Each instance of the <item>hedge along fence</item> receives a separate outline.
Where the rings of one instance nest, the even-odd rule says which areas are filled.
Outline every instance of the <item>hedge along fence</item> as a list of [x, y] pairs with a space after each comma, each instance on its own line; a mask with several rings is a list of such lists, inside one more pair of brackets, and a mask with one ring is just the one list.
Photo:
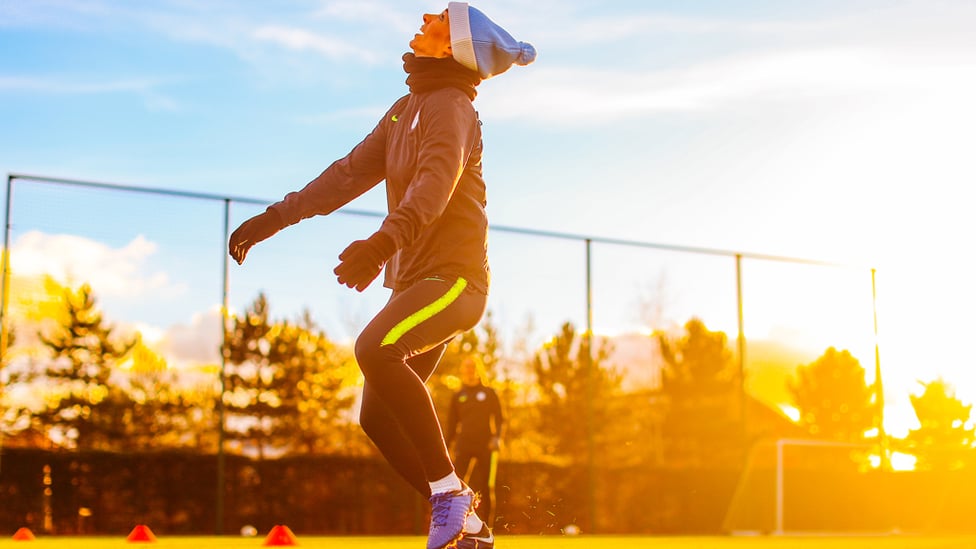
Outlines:
[[[175, 451], [126, 454], [94, 452], [54, 452], [25, 449], [6, 449], [0, 476], [0, 533], [27, 526], [37, 533], [124, 535], [136, 524], [148, 524], [159, 535], [213, 534], [215, 519], [217, 456]], [[429, 506], [380, 458], [328, 456], [294, 456], [260, 462], [239, 456], [227, 456], [223, 534], [236, 534], [246, 524], [268, 532], [274, 524], [285, 524], [300, 534], [347, 535], [423, 534], [426, 530]], [[971, 514], [976, 505], [976, 470], [944, 473], [874, 471], [845, 477], [836, 490], [824, 490], [825, 477], [799, 474], [792, 477], [791, 522], [810, 530], [858, 531], [899, 530], [976, 531]], [[597, 526], [601, 533], [636, 534], [719, 534], [736, 486], [739, 471], [654, 469], [631, 467], [597, 471]], [[557, 534], [568, 524], [585, 524], [587, 470], [583, 467], [559, 467], [547, 463], [499, 463], [495, 531], [514, 534]], [[823, 508], [857, 506], [841, 523], [824, 521]], [[761, 490], [745, 508], [768, 512], [770, 495]], [[45, 496], [45, 466], [49, 467], [50, 493]], [[768, 523], [768, 516], [756, 517], [757, 524]]]

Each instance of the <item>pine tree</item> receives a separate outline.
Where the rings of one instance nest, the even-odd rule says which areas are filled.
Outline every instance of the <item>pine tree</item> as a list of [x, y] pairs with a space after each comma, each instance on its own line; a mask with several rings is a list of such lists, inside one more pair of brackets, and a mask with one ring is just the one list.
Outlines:
[[228, 360], [226, 368], [226, 390], [223, 400], [228, 417], [228, 438], [239, 442], [242, 448], [249, 444], [262, 459], [268, 451], [313, 453], [335, 451], [356, 442], [350, 423], [349, 408], [353, 400], [351, 388], [358, 383], [359, 372], [350, 352], [338, 347], [316, 328], [307, 311], [298, 324], [269, 321], [267, 298], [261, 293], [242, 316], [234, 318], [234, 328], [228, 333], [225, 348]]
[[21, 380], [28, 382], [40, 379], [44, 382], [46, 408], [34, 415], [43, 430], [63, 438], [67, 445], [79, 449], [117, 449], [124, 444], [128, 429], [126, 424], [127, 412], [131, 407], [131, 400], [123, 390], [111, 382], [115, 366], [132, 348], [136, 340], [121, 340], [113, 335], [113, 327], [105, 323], [89, 284], [84, 284], [77, 290], [65, 289], [63, 295], [64, 314], [58, 325], [40, 335], [41, 342], [51, 350], [52, 359], [42, 370], [26, 373]]
[[739, 374], [725, 332], [710, 331], [701, 319], [692, 319], [684, 325], [685, 333], [676, 339], [660, 332], [656, 334], [664, 365], [661, 391], [666, 408], [662, 430], [665, 460], [673, 465], [689, 467], [737, 465], [743, 450], [739, 409], [741, 396]]
[[216, 450], [216, 435], [213, 431], [213, 403], [217, 395], [211, 386], [195, 387], [183, 387], [180, 378], [180, 373], [169, 368], [165, 359], [143, 343], [141, 337], [137, 337], [136, 344], [119, 365], [125, 376], [118, 381], [125, 389], [131, 400], [131, 408], [127, 412], [126, 422], [129, 428], [126, 445], [129, 449], [166, 448], [188, 447], [203, 452]]
[[902, 442], [904, 449], [917, 457], [916, 469], [942, 471], [962, 468], [973, 458], [975, 437], [973, 427], [968, 425], [972, 406], [965, 404], [955, 396], [954, 389], [941, 378], [927, 383], [921, 383], [924, 389], [922, 395], [911, 395], [910, 399], [920, 424], [919, 428], [911, 430]]
[[863, 442], [867, 430], [877, 426], [877, 410], [874, 404], [874, 393], [865, 380], [865, 372], [856, 358], [845, 350], [839, 351], [832, 347], [814, 362], [798, 368], [796, 379], [788, 381], [788, 386], [800, 415], [800, 423], [813, 437], [845, 442]]
[[613, 426], [627, 421], [613, 413], [621, 382], [621, 376], [605, 364], [610, 351], [605, 341], [591, 354], [592, 338], [578, 333], [571, 323], [564, 323], [558, 334], [552, 338], [534, 355], [532, 365], [539, 393], [538, 414], [539, 433], [548, 439], [547, 454], [571, 460], [584, 460], [589, 452], [589, 437], [593, 435], [597, 448], [610, 449], [616, 445], [605, 443], [613, 439]]
[[5, 340], [0, 346], [0, 438], [14, 429], [12, 425], [16, 423], [18, 412], [10, 406], [6, 396], [5, 389], [9, 384], [11, 377], [7, 369], [10, 362], [10, 355], [8, 350], [15, 342], [15, 331], [4, 326], [0, 329], [6, 329]]

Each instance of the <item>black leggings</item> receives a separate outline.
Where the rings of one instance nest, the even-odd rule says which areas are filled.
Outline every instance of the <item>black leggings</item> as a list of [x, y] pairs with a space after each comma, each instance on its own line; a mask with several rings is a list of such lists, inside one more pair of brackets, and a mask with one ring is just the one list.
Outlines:
[[486, 306], [486, 295], [466, 286], [465, 279], [432, 277], [422, 280], [404, 291], [395, 292], [387, 304], [366, 327], [357, 340], [355, 354], [365, 378], [365, 382], [360, 418], [362, 428], [395, 470], [424, 496], [429, 496], [429, 482], [442, 478], [454, 471], [432, 401], [425, 382], [434, 370], [451, 338], [474, 327], [480, 319]]

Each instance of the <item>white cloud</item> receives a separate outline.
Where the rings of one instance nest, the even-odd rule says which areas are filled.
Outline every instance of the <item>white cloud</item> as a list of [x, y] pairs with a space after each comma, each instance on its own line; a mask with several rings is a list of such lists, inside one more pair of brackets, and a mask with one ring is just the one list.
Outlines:
[[480, 108], [493, 116], [579, 126], [597, 125], [630, 117], [672, 112], [716, 110], [743, 103], [761, 104], [770, 101], [878, 99], [939, 92], [946, 89], [976, 89], [976, 64], [947, 61], [943, 64], [931, 64], [922, 59], [909, 59], [896, 52], [836, 48], [832, 49], [796, 50], [728, 57], [683, 68], [645, 71], [546, 67], [514, 68], [525, 72], [501, 77], [515, 80], [479, 96]]
[[140, 97], [148, 110], [175, 112], [182, 110], [182, 105], [176, 100], [158, 91], [164, 83], [164, 79], [152, 78], [100, 78], [87, 75], [82, 76], [70, 75], [47, 75], [45, 76], [0, 76], [0, 92], [20, 92], [55, 95], [90, 95], [113, 94], [130, 94]]
[[294, 59], [283, 58], [280, 50], [269, 50], [268, 45], [299, 53], [311, 53], [332, 60], [371, 64], [376, 64], [383, 56], [377, 42], [389, 37], [390, 22], [400, 19], [391, 8], [373, 3], [357, 4], [331, 3], [317, 11], [266, 9], [261, 6], [249, 11], [246, 6], [236, 6], [229, 10], [223, 4], [205, 3], [170, 3], [148, 9], [137, 7], [124, 15], [135, 24], [143, 26], [174, 41], [207, 45], [229, 51], [246, 62], [268, 69], [294, 63]]
[[[972, 47], [972, 21], [976, 13], [976, 4], [967, 0], [943, 1], [936, 7], [930, 2], [867, 2], [847, 5], [816, 3], [765, 6], [749, 3], [740, 4], [734, 10], [699, 8], [677, 4], [666, 8], [654, 8], [645, 2], [620, 3], [611, 10], [586, 11], [584, 2], [544, 2], [540, 0], [527, 7], [521, 2], [504, 15], [504, 21], [512, 23], [512, 30], [525, 30], [527, 34], [516, 33], [518, 38], [530, 41], [536, 40], [545, 45], [545, 50], [577, 49], [594, 47], [629, 48], [634, 55], [655, 55], [661, 51], [674, 55], [694, 51], [701, 53], [739, 50], [763, 45], [764, 49], [816, 44], [858, 45], [882, 48], [910, 44], [916, 49]], [[682, 41], [693, 40], [694, 48], [675, 47], [675, 39]]]
[[24, 77], [20, 76], [0, 76], [0, 90], [34, 92], [56, 94], [89, 94], [131, 92], [149, 92], [159, 85], [160, 81], [151, 79], [133, 79], [97, 80], [85, 81], [72, 76], [43, 76], [39, 77], [35, 76]]
[[[74, 32], [95, 34], [139, 31], [158, 35], [175, 42], [204, 45], [225, 50], [250, 63], [265, 67], [273, 67], [289, 61], [281, 59], [281, 52], [266, 52], [268, 44], [299, 52], [309, 52], [332, 59], [374, 64], [380, 56], [376, 54], [375, 41], [389, 36], [390, 25], [399, 20], [398, 28], [414, 28], [389, 7], [374, 3], [330, 3], [324, 8], [282, 10], [277, 7], [253, 6], [215, 2], [162, 1], [142, 4], [111, 1], [87, 1], [40, 0], [19, 5], [0, 4], [0, 28], [9, 27], [68, 29]], [[55, 88], [46, 82], [22, 79], [18, 82], [6, 82], [8, 90], [13, 86], [34, 88], [41, 87], [45, 92]], [[171, 100], [156, 95], [146, 99], [151, 107], [172, 110]], [[83, 91], [94, 85], [65, 83], [68, 89]], [[311, 20], [315, 21], [315, 28], [303, 28]], [[375, 40], [364, 39], [370, 32], [377, 36]], [[356, 22], [355, 26], [341, 22]]]
[[[89, 283], [98, 297], [133, 298], [149, 294], [176, 295], [186, 290], [180, 285], [173, 284], [167, 273], [150, 269], [147, 265], [159, 246], [140, 235], [124, 245], [116, 248], [77, 235], [49, 234], [38, 231], [31, 231], [20, 236], [11, 246], [11, 271], [21, 280], [48, 275], [64, 284], [72, 286], [85, 282]], [[218, 363], [220, 359], [219, 348], [222, 331], [220, 306], [215, 306], [206, 311], [193, 314], [187, 324], [175, 324], [165, 327], [143, 322], [130, 323], [113, 317], [112, 324], [119, 334], [130, 336], [137, 332], [141, 334], [145, 343], [165, 357], [171, 366], [179, 367]], [[22, 346], [35, 343], [31, 337], [20, 337]], [[21, 330], [21, 335], [33, 333], [32, 329]]]
[[20, 276], [36, 276], [49, 275], [64, 284], [89, 283], [98, 295], [113, 297], [136, 297], [151, 291], [176, 293], [183, 290], [172, 283], [165, 272], [147, 270], [147, 260], [157, 251], [157, 245], [140, 235], [121, 248], [113, 248], [100, 242], [74, 235], [53, 235], [31, 230], [19, 237], [11, 247], [11, 271]]
[[272, 25], [268, 25], [257, 28], [253, 33], [253, 37], [260, 41], [270, 42], [294, 51], [310, 51], [324, 56], [331, 59], [358, 59], [367, 63], [377, 63], [378, 57], [374, 53], [356, 46], [346, 41], [298, 28]]
[[[622, 17], [616, 15], [612, 17], [585, 17], [577, 15], [567, 18], [554, 25], [525, 25], [533, 31], [527, 40], [538, 39], [560, 47], [627, 42], [637, 39], [639, 43], [646, 42], [649, 37], [659, 38], [666, 35], [691, 36], [701, 39], [707, 35], [724, 35], [795, 36], [799, 34], [816, 34], [844, 27], [845, 21], [827, 19], [808, 21], [766, 20], [726, 20], [709, 17], [674, 15], [666, 13], [632, 13]], [[547, 17], [543, 12], [538, 17]]]
[[378, 26], [387, 28], [399, 33], [406, 33], [420, 27], [422, 14], [413, 12], [408, 15], [398, 12], [399, 5], [392, 6], [377, 2], [355, 0], [347, 1], [330, 2], [314, 14], [316, 18], [327, 20], [338, 20], [361, 23], [365, 23], [371, 26]]
[[29, 2], [0, 2], [0, 27], [47, 27], [80, 29], [85, 28], [88, 18], [98, 18], [107, 15], [108, 11], [103, 2], [80, 0], [33, 0]]
[[188, 325], [180, 324], [173, 325], [167, 328], [158, 341], [153, 342], [156, 350], [166, 357], [171, 366], [179, 367], [197, 364], [214, 364], [220, 361], [219, 349], [222, 336], [222, 317], [219, 305], [205, 312], [194, 314]]

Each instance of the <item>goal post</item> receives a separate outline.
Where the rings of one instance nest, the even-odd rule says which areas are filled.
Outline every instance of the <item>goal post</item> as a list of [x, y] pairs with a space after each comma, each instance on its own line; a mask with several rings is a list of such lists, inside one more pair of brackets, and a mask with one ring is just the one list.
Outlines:
[[879, 493], [876, 484], [877, 476], [872, 474], [871, 458], [876, 455], [877, 447], [869, 443], [852, 443], [810, 439], [776, 439], [760, 441], [753, 446], [741, 474], [723, 522], [724, 531], [735, 534], [818, 534], [872, 532], [884, 531], [888, 526], [872, 510]]

